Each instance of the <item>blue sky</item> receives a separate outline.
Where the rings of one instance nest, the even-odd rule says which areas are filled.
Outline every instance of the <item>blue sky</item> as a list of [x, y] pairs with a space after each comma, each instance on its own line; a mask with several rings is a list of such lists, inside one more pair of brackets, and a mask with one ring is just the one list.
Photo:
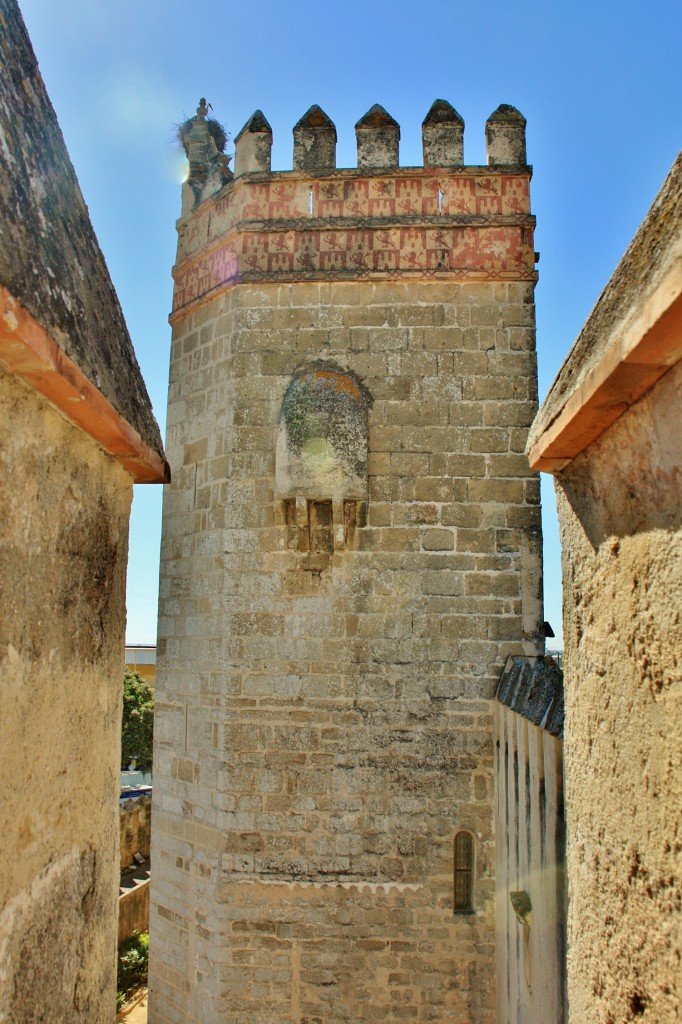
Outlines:
[[[274, 130], [273, 169], [291, 168], [292, 126], [312, 103], [319, 103], [338, 126], [338, 166], [355, 165], [354, 122], [378, 101], [401, 123], [401, 165], [421, 164], [421, 122], [435, 97], [450, 100], [465, 119], [465, 163], [485, 162], [484, 120], [502, 101], [516, 105], [528, 119], [528, 156], [534, 167], [532, 203], [538, 222], [535, 246], [541, 253], [537, 299], [540, 396], [544, 395], [594, 303], [650, 205], [682, 143], [682, 4], [677, 0], [642, 2], [519, 0], [515, 3], [399, 0], [332, 0], [316, 5], [289, 0], [182, 3], [177, 0], [60, 0], [19, 0], [37, 56], [122, 306], [158, 421], [164, 431], [170, 331], [168, 325], [183, 159], [173, 140], [172, 125], [193, 114], [199, 97], [206, 96], [233, 137], [256, 108], [262, 108]], [[129, 642], [155, 642], [161, 488], [136, 486], [131, 525], [127, 633]], [[551, 480], [543, 478], [546, 616], [559, 634], [561, 615], [559, 548]]]

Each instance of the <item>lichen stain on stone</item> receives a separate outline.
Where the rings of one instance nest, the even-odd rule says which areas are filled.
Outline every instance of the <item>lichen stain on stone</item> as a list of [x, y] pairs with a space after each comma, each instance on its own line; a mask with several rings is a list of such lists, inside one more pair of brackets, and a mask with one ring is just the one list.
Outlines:
[[118, 559], [118, 547], [112, 528], [111, 515], [101, 500], [93, 509], [80, 511], [64, 528], [58, 541], [57, 550], [71, 568], [64, 576], [61, 597], [63, 613], [69, 617], [72, 654], [86, 664], [92, 664], [100, 657], [105, 637], [106, 626], [110, 619], [110, 606], [112, 595], [111, 582]]
[[84, 1024], [100, 1024], [100, 986], [111, 983], [113, 959], [101, 956], [102, 949], [93, 949], [89, 937], [93, 919], [106, 920], [111, 917], [111, 898], [99, 881], [95, 850], [89, 848], [74, 850], [54, 862], [25, 890], [7, 905], [0, 919], [0, 933], [7, 936], [3, 954], [5, 976], [13, 981], [5, 987], [0, 983], [4, 1019], [31, 1022], [64, 1020], [65, 1007], [72, 1007], [69, 1018]]
[[361, 396], [359, 388], [349, 377], [335, 372], [318, 370], [314, 372], [314, 377], [323, 381], [327, 387], [332, 387], [340, 394], [348, 394], [359, 399]]

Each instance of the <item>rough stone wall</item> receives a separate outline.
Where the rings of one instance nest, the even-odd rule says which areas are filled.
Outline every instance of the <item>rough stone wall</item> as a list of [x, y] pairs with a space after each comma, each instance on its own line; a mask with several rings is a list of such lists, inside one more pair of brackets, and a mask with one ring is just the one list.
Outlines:
[[0, 135], [3, 141], [0, 152], [0, 282], [36, 319], [85, 376], [152, 449], [163, 458], [161, 439], [120, 306], [90, 220], [54, 111], [44, 85], [16, 0], [0, 0]]
[[118, 907], [118, 940], [119, 944], [134, 935], [147, 932], [149, 928], [149, 909], [151, 880], [147, 878], [138, 885], [124, 892], [119, 896]]
[[145, 857], [149, 857], [151, 838], [151, 796], [140, 796], [135, 799], [120, 801], [119, 816], [120, 842], [120, 867], [122, 871], [134, 863], [133, 858], [135, 853], [139, 853]]
[[[243, 175], [182, 219], [175, 282], [167, 444], [174, 479], [165, 494], [156, 701], [150, 991], [152, 1024], [273, 1024], [367, 1024], [408, 1020], [491, 1024], [495, 1017], [493, 767], [492, 696], [506, 656], [541, 651], [539, 486], [523, 452], [536, 405], [532, 236], [527, 169], [382, 170]], [[453, 842], [461, 829], [475, 838], [474, 913], [453, 913]], [[324, 417], [321, 381], [355, 396]], [[349, 442], [334, 455], [336, 416]], [[362, 396], [366, 396], [367, 445], [360, 437]]]
[[556, 479], [563, 564], [566, 703], [565, 763], [568, 834], [569, 920], [568, 982], [570, 1022], [674, 1024], [682, 1013], [680, 912], [682, 908], [682, 733], [680, 723], [682, 564], [679, 409], [682, 396], [682, 369], [679, 364]]
[[139, 935], [150, 930], [150, 892], [152, 883], [151, 879], [147, 878], [131, 889], [126, 889], [119, 897], [119, 945], [133, 935]]
[[119, 765], [128, 520], [132, 491], [131, 477], [28, 387], [0, 371], [0, 750], [0, 863], [0, 1020], [110, 1024], [114, 1014], [116, 910], [119, 871], [117, 794]]

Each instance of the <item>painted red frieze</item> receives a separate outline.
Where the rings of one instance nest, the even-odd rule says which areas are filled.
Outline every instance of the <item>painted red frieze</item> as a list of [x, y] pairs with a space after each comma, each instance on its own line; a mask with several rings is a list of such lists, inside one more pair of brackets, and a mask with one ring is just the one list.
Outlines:
[[339, 171], [325, 178], [312, 180], [295, 172], [285, 172], [261, 182], [240, 178], [228, 185], [219, 196], [204, 203], [181, 229], [181, 255], [186, 258], [204, 245], [209, 237], [214, 238], [228, 232], [244, 221], [261, 221], [265, 223], [311, 217], [317, 219], [387, 217], [521, 215], [530, 213], [529, 174], [496, 174], [486, 167], [463, 169], [461, 173], [450, 172], [435, 176], [431, 170], [418, 168], [375, 177], [358, 177], [357, 171]]
[[[481, 280], [536, 280], [533, 246], [534, 219], [529, 215], [529, 180], [527, 174], [494, 174], [487, 168], [465, 168], [466, 173], [435, 174], [419, 169], [376, 177], [358, 177], [356, 172], [340, 172], [323, 179], [275, 176], [263, 182], [239, 179], [216, 199], [205, 203], [181, 232], [180, 261], [175, 269], [174, 310], [175, 315], [221, 289], [245, 281], [432, 277]], [[219, 240], [207, 249], [208, 237]]]
[[519, 225], [438, 227], [420, 226], [339, 230], [246, 231], [233, 233], [216, 248], [182, 264], [175, 271], [174, 312], [222, 287], [233, 285], [241, 281], [272, 280], [367, 278], [379, 275], [393, 277], [468, 277], [479, 280], [535, 280], [532, 227]]

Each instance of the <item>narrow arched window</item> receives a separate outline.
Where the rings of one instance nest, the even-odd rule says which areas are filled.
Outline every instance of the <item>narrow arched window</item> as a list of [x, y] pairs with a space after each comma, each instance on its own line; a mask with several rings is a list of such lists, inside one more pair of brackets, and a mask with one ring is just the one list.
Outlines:
[[474, 909], [473, 904], [474, 849], [474, 839], [472, 834], [466, 831], [461, 831], [455, 836], [454, 845], [454, 913], [472, 913]]

